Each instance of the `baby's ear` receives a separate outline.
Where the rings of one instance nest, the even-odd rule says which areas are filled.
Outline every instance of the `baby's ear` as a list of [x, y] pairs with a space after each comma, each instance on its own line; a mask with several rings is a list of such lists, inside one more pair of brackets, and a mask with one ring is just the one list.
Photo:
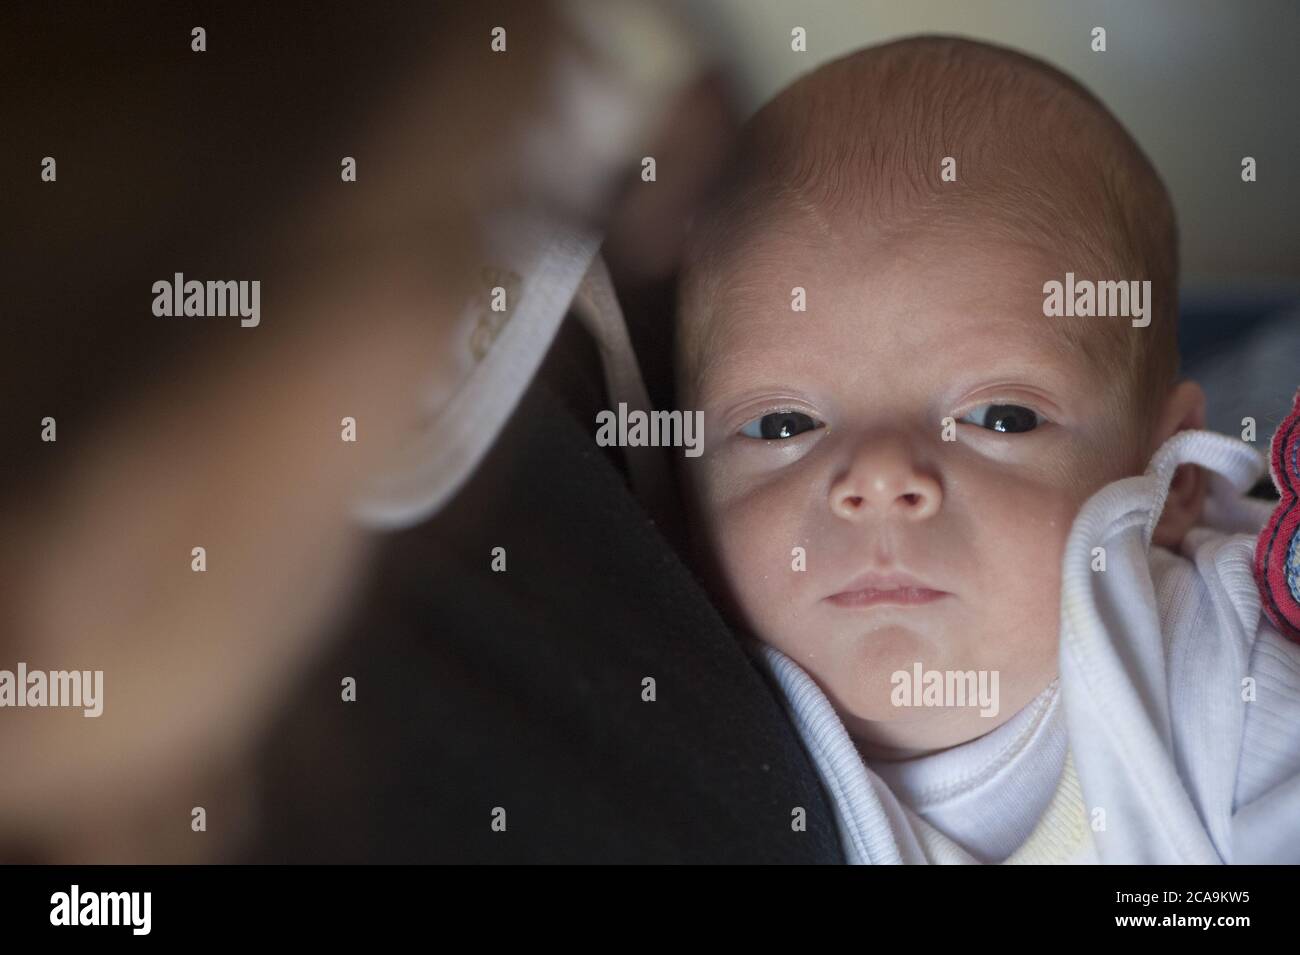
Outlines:
[[[1187, 531], [1200, 520], [1207, 490], [1207, 477], [1197, 465], [1181, 465], [1175, 471], [1163, 510], [1153, 534], [1153, 544], [1176, 551]], [[1166, 399], [1154, 437], [1152, 452], [1179, 431], [1204, 428], [1206, 399], [1202, 388], [1195, 381], [1185, 380], [1174, 386]]]

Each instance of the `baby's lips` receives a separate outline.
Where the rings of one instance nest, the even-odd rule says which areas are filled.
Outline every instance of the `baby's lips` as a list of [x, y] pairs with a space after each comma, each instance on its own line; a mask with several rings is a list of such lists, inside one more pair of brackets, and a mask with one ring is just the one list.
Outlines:
[[949, 593], [913, 574], [896, 569], [870, 571], [860, 574], [848, 581], [834, 592], [828, 595], [827, 599], [849, 596], [865, 592], [914, 591], [919, 598], [924, 591], [942, 596]]
[[949, 595], [944, 592], [923, 588], [910, 588], [879, 589], [866, 589], [833, 595], [827, 600], [835, 606], [846, 608], [874, 607], [879, 605], [900, 606], [918, 606], [930, 604]]

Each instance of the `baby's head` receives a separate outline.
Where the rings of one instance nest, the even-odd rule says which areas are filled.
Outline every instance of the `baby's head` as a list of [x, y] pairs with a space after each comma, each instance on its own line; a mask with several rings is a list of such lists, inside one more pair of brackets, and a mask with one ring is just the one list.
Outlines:
[[[822, 685], [865, 753], [896, 757], [943, 748], [984, 734], [1014, 714], [1057, 676], [1061, 556], [1080, 504], [1107, 482], [1142, 472], [1153, 450], [1179, 428], [1203, 426], [1203, 397], [1193, 382], [1176, 383], [1176, 228], [1170, 200], [1155, 170], [1119, 123], [1080, 85], [1039, 61], [997, 47], [951, 38], [916, 38], [864, 50], [827, 65], [785, 90], [750, 122], [741, 141], [741, 161], [720, 202], [695, 224], [679, 295], [678, 406], [705, 412], [704, 453], [686, 462], [691, 507], [725, 600], [752, 634], [790, 655]], [[983, 717], [979, 708], [896, 706], [897, 673], [923, 672], [997, 673], [997, 714]], [[1068, 281], [1150, 282], [1150, 300], [1129, 302], [1130, 316], [1045, 316], [1045, 283]], [[1177, 481], [1155, 542], [1174, 544], [1199, 512], [1202, 478], [1189, 469]]]

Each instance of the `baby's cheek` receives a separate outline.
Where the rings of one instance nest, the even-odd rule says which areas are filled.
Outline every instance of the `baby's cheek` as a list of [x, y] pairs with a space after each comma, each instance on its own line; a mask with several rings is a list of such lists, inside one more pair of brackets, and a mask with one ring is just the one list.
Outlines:
[[1000, 494], [986, 495], [984, 505], [980, 508], [979, 531], [975, 534], [980, 595], [986, 604], [998, 635], [995, 642], [1010, 659], [1018, 659], [1032, 672], [1041, 668], [1043, 655], [1054, 656], [1059, 628], [1060, 569], [1064, 548], [1078, 505], [1070, 488], [1026, 481], [1003, 483]]
[[1059, 608], [1060, 566], [1071, 521], [1071, 509], [1067, 501], [1057, 499], [1042, 502], [1042, 507], [1030, 514], [1022, 515], [1021, 521], [1013, 526], [1014, 539], [1007, 541], [1008, 551], [1014, 554], [1016, 576], [1023, 581], [1027, 592], [1023, 596], [1026, 607], [1036, 608], [1041, 616], [1053, 622], [1053, 632]]
[[996, 548], [1000, 563], [1036, 567], [1044, 563], [1053, 568], [1058, 567], [1068, 533], [1082, 501], [1082, 490], [1074, 476], [1075, 462], [1062, 461], [1050, 468], [1024, 470], [1018, 474], [985, 475], [982, 488], [969, 487], [973, 496], [978, 496], [979, 506], [971, 509], [980, 527], [980, 536], [984, 548]]
[[760, 629], [776, 625], [783, 609], [789, 606], [794, 577], [792, 552], [799, 523], [796, 509], [788, 497], [776, 493], [752, 492], [729, 500], [718, 512], [715, 542], [729, 586], [749, 618]]

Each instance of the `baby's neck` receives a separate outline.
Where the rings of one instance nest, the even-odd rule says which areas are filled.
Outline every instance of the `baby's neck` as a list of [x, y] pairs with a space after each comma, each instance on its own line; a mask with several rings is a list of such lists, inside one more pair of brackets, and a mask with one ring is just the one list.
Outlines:
[[953, 711], [951, 717], [920, 729], [916, 724], [866, 720], [841, 712], [840, 716], [859, 753], [867, 762], [898, 762], [920, 759], [961, 747], [993, 734], [1012, 721], [1058, 684], [1054, 677], [1023, 705], [1008, 712], [1000, 719], [971, 721], [965, 711]]

